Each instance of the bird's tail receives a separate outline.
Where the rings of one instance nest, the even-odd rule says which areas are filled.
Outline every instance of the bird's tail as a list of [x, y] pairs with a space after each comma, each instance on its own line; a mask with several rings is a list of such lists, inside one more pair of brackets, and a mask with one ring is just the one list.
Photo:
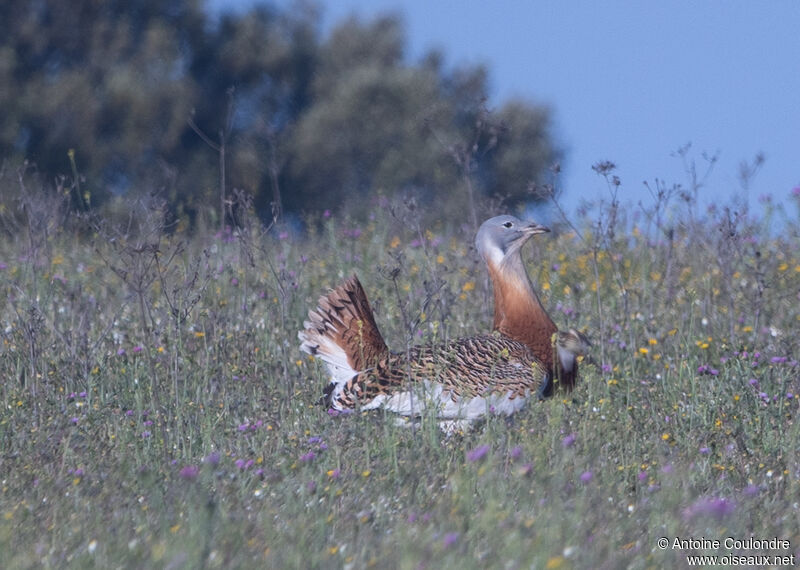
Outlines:
[[372, 310], [364, 290], [357, 277], [353, 275], [343, 283], [319, 299], [317, 308], [309, 311], [308, 317], [298, 335], [301, 350], [320, 358], [325, 362], [333, 380], [325, 391], [325, 400], [329, 402], [349, 379], [357, 374], [370, 368], [383, 357], [388, 354], [388, 349], [375, 322]]

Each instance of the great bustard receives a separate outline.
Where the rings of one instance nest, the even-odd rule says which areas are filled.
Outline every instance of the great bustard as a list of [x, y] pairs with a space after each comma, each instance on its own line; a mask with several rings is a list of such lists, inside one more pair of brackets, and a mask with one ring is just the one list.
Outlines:
[[588, 345], [586, 338], [575, 330], [559, 333], [536, 296], [522, 262], [520, 248], [532, 236], [551, 231], [546, 227], [533, 222], [522, 222], [512, 216], [498, 216], [483, 223], [477, 235], [476, 245], [487, 264], [494, 288], [495, 300], [494, 332], [433, 345], [417, 346], [404, 353], [391, 352], [386, 345], [376, 323], [367, 297], [357, 277], [353, 276], [319, 300], [299, 334], [302, 350], [320, 358], [326, 363], [331, 379], [322, 399], [327, 406], [339, 410], [382, 408], [405, 416], [417, 417], [427, 410], [435, 414], [446, 431], [489, 414], [509, 415], [521, 409], [529, 398], [549, 396], [555, 374], [568, 387], [572, 387], [577, 371], [577, 357], [585, 352]]

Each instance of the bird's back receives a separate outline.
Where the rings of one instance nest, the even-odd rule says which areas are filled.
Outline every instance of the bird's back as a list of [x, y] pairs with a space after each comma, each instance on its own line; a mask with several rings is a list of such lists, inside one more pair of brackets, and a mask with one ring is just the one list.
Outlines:
[[325, 397], [326, 403], [336, 409], [370, 409], [381, 407], [406, 416], [416, 416], [435, 406], [437, 417], [471, 420], [492, 413], [508, 415], [520, 409], [528, 398], [537, 394], [546, 382], [547, 371], [526, 345], [508, 338], [498, 333], [464, 338], [436, 345], [413, 347], [406, 353], [389, 353], [372, 368], [360, 372], [344, 383], [331, 383]]

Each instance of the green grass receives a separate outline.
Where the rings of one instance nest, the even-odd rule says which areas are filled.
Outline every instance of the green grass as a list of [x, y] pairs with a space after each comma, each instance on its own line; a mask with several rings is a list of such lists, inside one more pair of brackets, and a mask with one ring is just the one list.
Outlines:
[[[679, 230], [673, 247], [651, 242], [637, 229], [604, 241], [591, 233], [538, 236], [523, 252], [531, 274], [558, 326], [585, 328], [596, 346], [576, 391], [528, 407], [511, 419], [492, 418], [469, 432], [446, 439], [431, 420], [416, 430], [403, 429], [379, 412], [334, 416], [314, 404], [326, 382], [323, 366], [298, 350], [297, 332], [317, 297], [352, 272], [358, 273], [377, 312], [378, 323], [392, 348], [488, 331], [491, 323], [491, 292], [485, 270], [471, 249], [472, 230], [402, 224], [383, 212], [361, 228], [336, 217], [321, 221], [320, 229], [303, 240], [276, 232], [246, 237], [145, 233], [145, 238], [111, 240], [103, 231], [88, 239], [63, 229], [5, 239], [0, 247], [0, 285], [9, 301], [2, 308], [0, 459], [0, 546], [4, 568], [293, 568], [490, 568], [659, 568], [685, 565], [686, 550], [658, 549], [657, 538], [787, 538], [793, 554], [800, 545], [798, 395], [800, 384], [796, 332], [800, 319], [800, 263], [796, 223], [777, 236], [754, 224], [741, 229], [741, 236], [723, 238], [713, 222]], [[140, 246], [157, 243], [159, 254]], [[725, 548], [700, 554], [732, 554]]]

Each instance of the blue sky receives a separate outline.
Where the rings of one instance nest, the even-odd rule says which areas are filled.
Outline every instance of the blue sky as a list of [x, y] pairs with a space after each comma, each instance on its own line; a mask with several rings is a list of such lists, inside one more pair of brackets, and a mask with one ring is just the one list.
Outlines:
[[[489, 0], [331, 0], [322, 2], [325, 34], [339, 21], [354, 13], [366, 19], [388, 11], [402, 15], [406, 25], [409, 57], [412, 62], [434, 47], [443, 50], [448, 65], [485, 64], [490, 73], [492, 107], [515, 97], [550, 106], [554, 112], [556, 139], [568, 151], [561, 182], [570, 209], [582, 198], [605, 193], [605, 184], [591, 169], [592, 164], [607, 159], [617, 163], [623, 201], [648, 200], [642, 182], [658, 178], [670, 183], [689, 181], [676, 149], [691, 142], [691, 155], [701, 164], [703, 151], [720, 157], [704, 191], [705, 202], [725, 200], [743, 190], [738, 178], [739, 164], [762, 152], [767, 159], [748, 190], [750, 204], [756, 205], [760, 195], [771, 194], [775, 202], [786, 202], [793, 188], [800, 185], [800, 3], [795, 0], [714, 2], [675, 0], [626, 2]], [[279, 6], [292, 6], [290, 1], [281, 0]]]

